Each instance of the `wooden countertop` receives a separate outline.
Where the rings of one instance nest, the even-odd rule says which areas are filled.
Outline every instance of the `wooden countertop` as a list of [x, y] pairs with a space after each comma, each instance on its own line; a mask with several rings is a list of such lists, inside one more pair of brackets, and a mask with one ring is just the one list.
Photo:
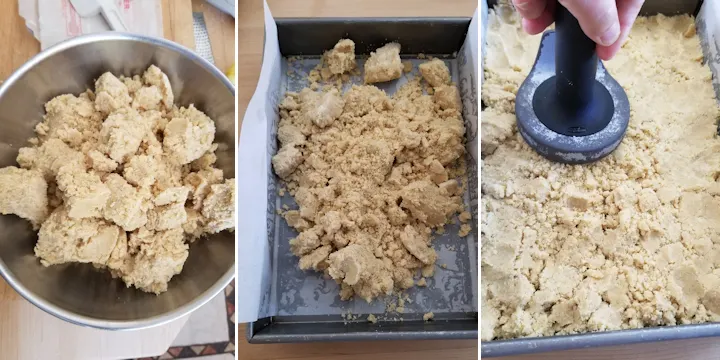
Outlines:
[[[478, 345], [476, 341], [405, 341], [295, 344], [251, 345], [245, 341], [245, 326], [241, 324], [238, 330], [237, 352], [240, 359], [265, 360], [295, 359], [337, 360], [372, 359], [376, 360], [405, 359], [470, 359], [477, 358]], [[466, 0], [366, 0], [360, 1], [340, 0], [267, 0], [274, 17], [305, 17], [418, 16], [472, 16], [478, 1]], [[640, 360], [701, 359], [720, 359], [720, 340], [711, 338], [580, 350], [501, 358], [509, 360], [575, 360], [636, 359]], [[263, 9], [261, 0], [240, 1], [238, 11], [238, 114], [241, 123], [247, 105], [254, 92], [261, 66], [263, 42]]]
[[[0, 278], [0, 359], [103, 359], [130, 358], [159, 355], [165, 352], [187, 320], [186, 316], [166, 325], [146, 330], [122, 332], [103, 331], [73, 325], [45, 313], [23, 299]], [[234, 19], [200, 0], [162, 0], [165, 37], [190, 48], [194, 48], [192, 12], [203, 12], [211, 41], [213, 54], [217, 66], [224, 72], [234, 63], [235, 49], [234, 37], [235, 31]], [[30, 34], [18, 12], [18, 0], [0, 0], [0, 39], [4, 40], [0, 51], [0, 82], [7, 78], [13, 71], [40, 51], [39, 42]]]

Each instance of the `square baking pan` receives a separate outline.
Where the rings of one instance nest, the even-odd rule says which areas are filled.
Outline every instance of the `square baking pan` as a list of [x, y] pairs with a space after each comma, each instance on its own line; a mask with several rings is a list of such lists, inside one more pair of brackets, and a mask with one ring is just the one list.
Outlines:
[[[282, 208], [298, 208], [290, 194], [278, 195], [278, 191], [283, 185], [271, 170], [267, 176], [267, 240], [269, 244], [269, 274], [261, 304], [261, 313], [267, 315], [248, 325], [246, 337], [251, 343], [408, 339], [469, 339], [478, 337], [477, 256], [477, 87], [477, 20], [471, 23], [471, 18], [352, 18], [294, 19], [275, 19], [281, 59], [276, 69], [281, 69], [276, 90], [269, 90], [267, 109], [274, 106], [274, 113], [268, 116], [267, 155], [277, 152], [276, 129], [278, 120], [277, 105], [287, 91], [297, 91], [309, 85], [306, 80], [307, 74], [319, 63], [321, 55], [341, 39], [350, 38], [355, 42], [359, 69], [369, 53], [388, 42], [397, 41], [402, 45], [401, 58], [414, 62], [414, 75], [419, 76], [417, 66], [427, 55], [444, 59], [463, 97], [463, 116], [466, 127], [468, 178], [468, 189], [476, 189], [465, 194], [465, 205], [472, 215], [472, 233], [464, 238], [457, 237], [459, 224], [446, 226], [445, 235], [437, 237], [433, 244], [439, 255], [435, 276], [429, 279], [427, 288], [412, 288], [406, 292], [413, 301], [405, 305], [404, 314], [386, 314], [383, 298], [368, 304], [363, 300], [340, 301], [338, 285], [332, 280], [324, 279], [321, 273], [300, 271], [298, 267], [298, 259], [290, 252], [288, 240], [298, 235], [275, 211]], [[408, 79], [404, 77], [400, 80], [376, 85], [390, 94]], [[467, 40], [469, 28], [474, 28], [475, 54], [471, 54]], [[432, 311], [435, 316], [433, 321], [423, 322], [423, 314]], [[370, 313], [378, 317], [377, 323], [369, 323], [366, 319]], [[358, 76], [352, 83], [362, 82]]]
[[[606, 346], [611, 346], [658, 341], [663, 341], [720, 336], [720, 324], [715, 323], [671, 326], [578, 334], [561, 336], [526, 338], [481, 342], [481, 354], [485, 357], [493, 357]], [[714, 19], [720, 6], [717, 2], [692, 0], [674, 0], [670, 1], [650, 0], [645, 2], [640, 15], [647, 15], [663, 14], [667, 15], [688, 14], [697, 16], [696, 21], [697, 33], [700, 39], [704, 57], [704, 65], [709, 67], [713, 75], [713, 84], [717, 98], [720, 98], [720, 84], [718, 80], [718, 70], [720, 70], [720, 58], [719, 54], [720, 46], [716, 42], [715, 36], [720, 34], [720, 19]], [[486, 28], [488, 11], [496, 5], [496, 1], [481, 1], [481, 11], [483, 34]]]

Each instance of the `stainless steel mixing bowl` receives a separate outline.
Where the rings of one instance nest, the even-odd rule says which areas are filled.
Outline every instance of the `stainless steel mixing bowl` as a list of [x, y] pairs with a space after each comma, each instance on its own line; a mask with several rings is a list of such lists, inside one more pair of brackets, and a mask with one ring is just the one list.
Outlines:
[[[44, 51], [25, 64], [0, 86], [0, 167], [15, 165], [18, 151], [34, 134], [33, 129], [43, 116], [45, 102], [58, 95], [68, 93], [78, 94], [93, 86], [93, 81], [106, 71], [126, 75], [141, 74], [150, 64], [155, 64], [167, 74], [172, 85], [176, 104], [184, 106], [193, 104], [217, 122], [216, 140], [219, 144], [217, 166], [223, 170], [225, 177], [234, 177], [235, 116], [235, 89], [223, 73], [191, 51], [169, 41], [121, 33], [103, 33], [74, 38]], [[46, 312], [76, 324], [106, 329], [135, 329], [151, 327], [171, 321], [191, 312], [221, 292], [232, 279], [235, 272], [234, 234], [226, 231], [196, 242], [190, 246], [190, 254], [182, 272], [171, 280], [168, 291], [158, 296], [127, 287], [121, 281], [112, 279], [108, 271], [99, 271], [86, 264], [73, 264], [43, 267], [32, 251], [38, 237], [27, 222], [17, 217], [0, 215], [0, 274], [22, 296]]]

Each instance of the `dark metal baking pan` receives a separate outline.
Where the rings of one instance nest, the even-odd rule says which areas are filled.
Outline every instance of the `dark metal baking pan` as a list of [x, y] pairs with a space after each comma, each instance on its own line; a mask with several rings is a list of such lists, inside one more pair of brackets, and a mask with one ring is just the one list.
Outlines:
[[525, 338], [486, 342], [481, 342], [481, 353], [483, 357], [493, 357], [524, 354], [597, 347], [622, 345], [660, 341], [665, 341], [720, 336], [720, 324], [714, 323], [707, 324], [686, 325], [650, 328], [591, 333], [572, 335], [535, 338]]
[[402, 44], [402, 54], [452, 54], [460, 50], [468, 30], [471, 18], [454, 18], [282, 18], [276, 19], [280, 51], [283, 56], [314, 55], [321, 55], [327, 50], [332, 48], [339, 39], [346, 38], [353, 39], [356, 45], [356, 54], [368, 54], [372, 51], [390, 41], [396, 41]]
[[426, 322], [421, 319], [407, 320], [400, 322], [386, 322], [380, 321], [376, 324], [368, 324], [363, 317], [356, 321], [343, 322], [338, 316], [312, 317], [274, 317], [262, 319], [251, 324], [247, 329], [247, 338], [250, 343], [270, 343], [332, 341], [408, 340], [459, 339], [477, 339], [478, 331], [478, 325], [477, 312], [465, 319], [457, 318], [449, 318], [444, 320], [439, 317], [432, 322]]
[[[268, 227], [268, 238], [274, 253], [270, 256], [276, 280], [271, 284], [271, 294], [265, 296], [267, 302], [275, 304], [277, 316], [266, 317], [247, 325], [246, 338], [251, 343], [415, 339], [478, 339], [477, 295], [472, 293], [465, 297], [467, 311], [451, 311], [436, 313], [433, 322], [424, 322], [420, 304], [406, 306], [406, 313], [386, 316], [373, 312], [378, 317], [377, 324], [367, 322], [367, 312], [361, 311], [353, 312], [361, 315], [352, 319], [344, 319], [338, 311], [344, 307], [337, 296], [337, 290], [333, 290], [324, 285], [319, 285], [323, 290], [320, 301], [310, 295], [298, 301], [310, 309], [296, 311], [280, 304], [278, 298], [286, 299], [285, 292], [300, 281], [323, 282], [319, 274], [309, 272], [303, 273], [297, 268], [297, 258], [292, 258], [286, 243], [288, 235], [292, 231], [282, 218], [277, 217]], [[283, 78], [291, 67], [297, 67], [306, 72], [316, 63], [325, 50], [331, 49], [340, 38], [351, 38], [356, 44], [356, 53], [361, 58], [376, 48], [390, 41], [401, 42], [403, 58], [418, 61], [419, 52], [445, 58], [452, 68], [464, 42], [471, 18], [401, 18], [373, 19], [360, 18], [290, 19], [276, 19], [280, 52], [283, 57]], [[469, 270], [470, 266], [459, 266], [458, 272], [473, 271], [474, 275], [457, 276], [462, 279], [456, 286], [465, 288], [475, 281], [475, 292], [477, 288], [476, 270]], [[278, 206], [289, 203], [289, 195], [276, 199], [273, 194], [268, 201], [269, 213], [273, 213]], [[474, 268], [477, 264], [476, 239], [472, 248], [464, 253], [475, 257]], [[332, 297], [332, 313], [320, 314], [329, 302], [328, 297]], [[281, 186], [278, 179], [271, 175], [272, 189]], [[286, 58], [300, 56], [305, 60], [291, 62]], [[283, 91], [298, 89], [286, 84]], [[474, 224], [473, 232], [477, 240], [477, 230]], [[363, 308], [367, 304], [360, 304], [354, 308]], [[268, 153], [274, 153], [275, 149], [270, 149]], [[450, 71], [458, 72], [456, 67]], [[385, 83], [381, 88], [386, 89]]]

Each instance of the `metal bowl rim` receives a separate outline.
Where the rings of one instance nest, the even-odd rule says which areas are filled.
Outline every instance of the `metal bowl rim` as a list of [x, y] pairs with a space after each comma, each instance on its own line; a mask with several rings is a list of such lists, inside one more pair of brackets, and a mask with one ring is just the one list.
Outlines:
[[[47, 301], [28, 289], [20, 283], [0, 258], [0, 276], [17, 292], [25, 299], [47, 313], [61, 319], [77, 325], [107, 330], [139, 330], [164, 325], [192, 312], [208, 302], [224, 289], [233, 280], [235, 273], [235, 264], [212, 286], [193, 300], [171, 311], [140, 320], [110, 320], [100, 319], [79, 314], [62, 308]], [[200, 65], [221, 81], [235, 97], [235, 87], [223, 73], [215, 66], [189, 49], [168, 40], [136, 34], [117, 32], [105, 32], [79, 36], [59, 43], [37, 54], [16, 70], [11, 75], [0, 87], [0, 98], [24, 75], [41, 62], [68, 49], [90, 43], [109, 41], [122, 41], [137, 42], [159, 46], [174, 51]]]

